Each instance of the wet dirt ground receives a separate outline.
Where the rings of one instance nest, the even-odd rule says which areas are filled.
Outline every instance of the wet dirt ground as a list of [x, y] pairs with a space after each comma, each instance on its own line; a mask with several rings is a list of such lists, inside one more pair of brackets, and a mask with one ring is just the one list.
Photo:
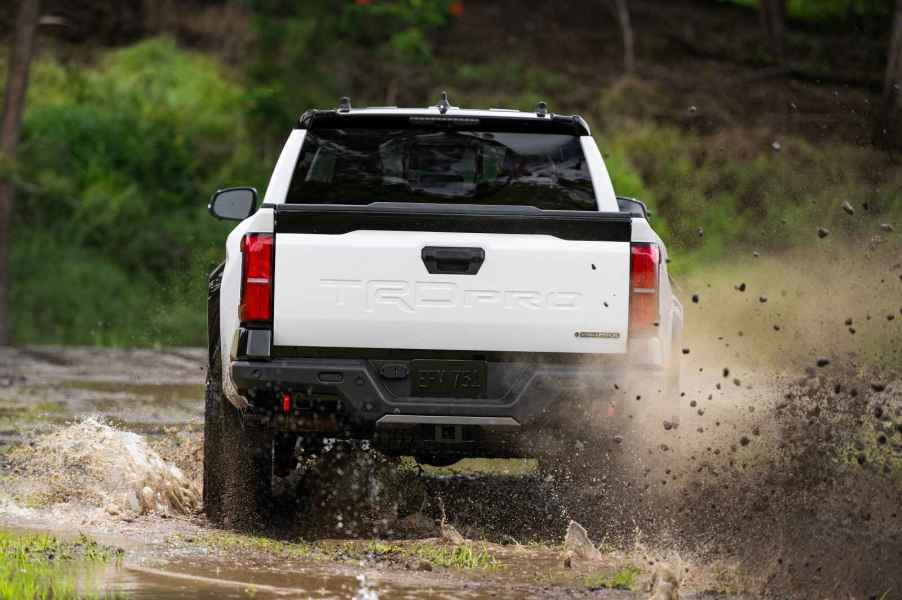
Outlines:
[[[283, 513], [272, 528], [250, 536], [213, 530], [200, 515], [112, 514], [78, 494], [49, 494], [36, 483], [16, 455], [45, 436], [88, 414], [108, 421], [117, 430], [141, 433], [152, 448], [199, 484], [201, 460], [203, 350], [132, 351], [64, 348], [26, 348], [0, 350], [0, 475], [0, 527], [51, 530], [66, 536], [84, 532], [126, 550], [126, 561], [105, 573], [105, 586], [138, 597], [268, 597], [399, 598], [648, 597], [642, 588], [661, 563], [668, 563], [680, 578], [683, 598], [733, 597], [892, 598], [902, 589], [902, 487], [898, 460], [901, 448], [899, 395], [891, 385], [848, 387], [824, 377], [759, 376], [742, 370], [709, 372], [686, 360], [679, 426], [673, 427], [635, 409], [639, 402], [625, 394], [614, 401], [613, 441], [600, 455], [574, 444], [571, 460], [607, 460], [621, 467], [587, 483], [572, 484], [537, 469], [534, 461], [467, 461], [446, 469], [420, 468], [351, 453], [321, 458], [340, 462], [343, 475], [321, 485], [340, 490], [374, 478], [394, 486], [366, 507], [325, 506], [314, 515], [295, 499], [297, 480], [281, 482]], [[564, 561], [563, 535], [571, 518], [583, 524], [602, 551], [602, 562]], [[449, 560], [454, 548], [437, 527], [443, 517], [463, 534], [467, 548], [486, 559], [467, 567]], [[610, 589], [611, 578], [626, 569], [636, 569], [631, 591]], [[824, 460], [825, 447], [847, 447]]]

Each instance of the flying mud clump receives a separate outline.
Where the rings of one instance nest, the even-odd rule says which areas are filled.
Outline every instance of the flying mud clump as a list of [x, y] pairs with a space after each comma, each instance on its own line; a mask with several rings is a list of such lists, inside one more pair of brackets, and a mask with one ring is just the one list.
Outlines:
[[184, 475], [181, 470], [163, 460], [139, 434], [121, 431], [92, 417], [52, 432], [17, 450], [10, 456], [18, 488], [49, 503], [79, 502], [104, 508], [109, 514], [125, 518], [150, 513], [166, 515], [195, 513], [201, 509], [201, 496], [197, 486]]

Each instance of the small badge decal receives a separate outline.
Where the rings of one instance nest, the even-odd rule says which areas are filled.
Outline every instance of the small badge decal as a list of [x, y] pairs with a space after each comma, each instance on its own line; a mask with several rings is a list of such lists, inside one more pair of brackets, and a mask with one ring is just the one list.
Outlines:
[[574, 337], [579, 338], [592, 338], [615, 339], [620, 339], [620, 332], [587, 331], [578, 331], [574, 333]]

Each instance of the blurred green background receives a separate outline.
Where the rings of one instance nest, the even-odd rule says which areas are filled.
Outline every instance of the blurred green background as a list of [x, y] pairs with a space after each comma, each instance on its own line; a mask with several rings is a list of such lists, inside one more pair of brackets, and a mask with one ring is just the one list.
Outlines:
[[[205, 275], [221, 258], [227, 226], [206, 214], [206, 202], [215, 188], [250, 184], [263, 191], [284, 138], [305, 108], [333, 108], [341, 95], [350, 95], [354, 105], [433, 105], [444, 88], [458, 106], [532, 109], [538, 100], [547, 100], [552, 111], [582, 113], [592, 125], [619, 194], [638, 197], [652, 207], [654, 225], [670, 246], [677, 277], [758, 250], [779, 251], [816, 243], [818, 226], [854, 242], [885, 233], [881, 223], [902, 223], [902, 168], [896, 155], [872, 145], [874, 112], [880, 101], [893, 2], [876, 0], [790, 0], [783, 53], [774, 54], [763, 35], [755, 1], [632, 0], [629, 5], [636, 42], [637, 70], [625, 74], [618, 21], [604, 1], [539, 2], [426, 0], [114, 2], [81, 0], [44, 6], [64, 23], [41, 28], [17, 159], [0, 163], [0, 176], [12, 179], [17, 187], [13, 232], [11, 305], [14, 342], [121, 345], [202, 345], [205, 341]], [[10, 37], [15, 7], [0, 9], [3, 38]], [[849, 201], [861, 218], [849, 219], [840, 206]], [[5, 81], [6, 55], [0, 55], [0, 81]]]

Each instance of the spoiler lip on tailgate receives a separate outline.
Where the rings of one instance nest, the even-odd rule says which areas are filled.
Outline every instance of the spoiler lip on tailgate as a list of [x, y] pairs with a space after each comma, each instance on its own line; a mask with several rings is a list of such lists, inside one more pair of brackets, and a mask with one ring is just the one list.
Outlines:
[[631, 240], [632, 220], [630, 214], [609, 212], [558, 210], [544, 210], [528, 206], [398, 203], [378, 203], [366, 205], [275, 204], [274, 232], [279, 233], [338, 235], [360, 230], [379, 231], [420, 231], [465, 233], [548, 235], [566, 240], [627, 242]]

